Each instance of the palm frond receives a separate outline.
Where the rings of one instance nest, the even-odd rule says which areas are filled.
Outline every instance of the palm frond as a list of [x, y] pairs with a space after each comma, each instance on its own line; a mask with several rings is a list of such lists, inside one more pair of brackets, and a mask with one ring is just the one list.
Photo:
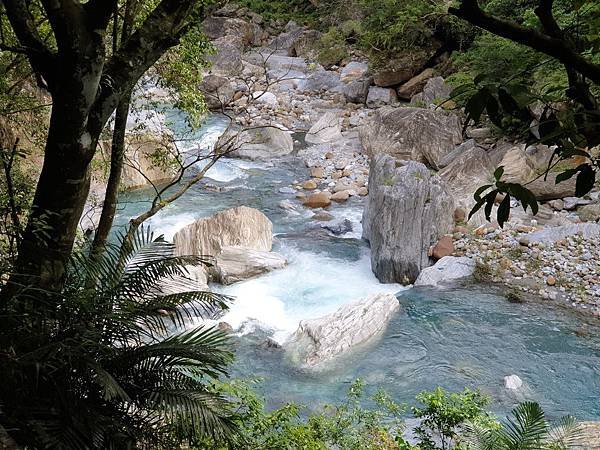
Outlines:
[[513, 418], [509, 418], [501, 436], [501, 440], [505, 443], [507, 449], [522, 450], [539, 450], [540, 444], [548, 429], [547, 421], [546, 423], [544, 412], [538, 403], [532, 402], [523, 402], [512, 411]]
[[550, 428], [545, 442], [551, 447], [549, 448], [565, 450], [574, 446], [581, 437], [581, 433], [579, 429], [579, 425], [574, 417], [570, 416], [564, 416], [559, 422], [559, 423]]

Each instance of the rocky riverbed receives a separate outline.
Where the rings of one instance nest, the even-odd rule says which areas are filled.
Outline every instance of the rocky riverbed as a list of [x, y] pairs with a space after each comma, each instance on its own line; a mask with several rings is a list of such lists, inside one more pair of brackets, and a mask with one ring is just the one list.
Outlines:
[[[574, 182], [556, 184], [553, 172], [545, 182], [539, 176], [553, 150], [543, 146], [529, 146], [496, 138], [490, 128], [469, 128], [464, 136], [461, 111], [446, 111], [439, 107], [451, 90], [432, 66], [413, 76], [392, 81], [391, 74], [372, 73], [368, 61], [357, 54], [340, 66], [324, 68], [315, 61], [310, 49], [317, 32], [290, 23], [278, 30], [247, 10], [228, 7], [204, 23], [208, 33], [217, 42], [218, 54], [202, 86], [214, 109], [229, 111], [237, 133], [247, 133], [230, 155], [247, 159], [268, 161], [291, 154], [300, 157], [308, 169], [308, 176], [279, 189], [296, 197], [281, 207], [313, 209], [313, 220], [324, 222], [332, 219], [331, 211], [351, 198], [369, 198], [363, 222], [374, 217], [378, 228], [371, 238], [369, 226], [363, 236], [376, 246], [372, 256], [373, 270], [381, 281], [413, 282], [420, 270], [449, 255], [466, 257], [476, 262], [474, 274], [481, 281], [506, 284], [516, 299], [519, 291], [574, 306], [598, 316], [600, 312], [599, 249], [596, 229], [600, 211], [599, 193], [595, 191], [585, 199], [574, 199]], [[495, 167], [504, 166], [507, 181], [526, 182], [539, 177], [528, 186], [543, 204], [536, 218], [525, 212], [513, 201], [513, 215], [504, 230], [486, 221], [480, 212], [465, 224], [466, 216], [474, 202], [471, 194], [480, 186], [490, 181]], [[423, 165], [430, 186], [426, 190], [406, 182], [407, 177], [373, 174], [373, 161], [377, 154], [387, 154], [401, 166], [411, 159]], [[440, 207], [419, 226], [407, 227], [425, 214], [432, 200]], [[424, 194], [423, 201], [397, 203], [398, 198], [415, 199]], [[527, 242], [528, 236], [542, 232], [540, 239]], [[565, 232], [555, 239], [557, 226]], [[586, 223], [586, 233], [580, 232], [580, 223]], [[393, 189], [397, 194], [375, 194]], [[400, 234], [390, 232], [398, 227]]]

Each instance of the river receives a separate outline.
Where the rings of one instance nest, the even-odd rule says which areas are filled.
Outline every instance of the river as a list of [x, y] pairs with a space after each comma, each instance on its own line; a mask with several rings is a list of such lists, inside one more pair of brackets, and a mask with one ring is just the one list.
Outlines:
[[[286, 256], [290, 263], [285, 269], [227, 287], [213, 286], [213, 290], [234, 296], [236, 300], [223, 319], [236, 329], [236, 361], [232, 369], [233, 376], [264, 378], [260, 387], [272, 407], [292, 400], [310, 406], [342, 400], [350, 382], [359, 377], [365, 380], [370, 391], [382, 387], [398, 401], [411, 403], [418, 392], [438, 386], [459, 391], [466, 387], [478, 388], [492, 396], [494, 411], [503, 414], [524, 399], [539, 401], [552, 418], [569, 413], [580, 419], [600, 420], [600, 338], [594, 324], [566, 310], [536, 303], [516, 304], [508, 302], [496, 288], [478, 285], [441, 290], [425, 289], [407, 289], [398, 285], [383, 285], [371, 274], [368, 247], [361, 239], [362, 199], [352, 198], [346, 204], [333, 207], [330, 212], [336, 217], [331, 223], [343, 233], [335, 235], [310, 219], [313, 213], [303, 208], [285, 188], [293, 181], [308, 179], [308, 172], [300, 158], [292, 158], [275, 163], [258, 163], [223, 158], [209, 173], [206, 179], [149, 221], [150, 226], [170, 239], [177, 230], [197, 219], [234, 206], [245, 205], [259, 209], [273, 221], [275, 238], [274, 250]], [[268, 335], [281, 343], [294, 331], [300, 320], [324, 315], [344, 304], [378, 292], [396, 292], [402, 307], [382, 337], [341, 359], [327, 371], [316, 374], [303, 373], [286, 360], [284, 352], [263, 345]], [[116, 223], [121, 225], [145, 208], [152, 193], [148, 188], [122, 194]], [[223, 119], [213, 115], [189, 143], [189, 147], [210, 145], [223, 129]], [[502, 377], [515, 373], [524, 380], [524, 387], [516, 392], [505, 390]], [[284, 199], [298, 204], [295, 210], [282, 209], [279, 204]]]

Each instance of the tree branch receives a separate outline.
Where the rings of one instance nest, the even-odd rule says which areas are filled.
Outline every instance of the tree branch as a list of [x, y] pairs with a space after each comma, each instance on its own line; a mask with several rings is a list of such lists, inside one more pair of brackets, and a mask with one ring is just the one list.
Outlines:
[[89, 0], [83, 7], [86, 14], [92, 24], [93, 24], [92, 29], [98, 29], [105, 30], [117, 6], [118, 0]]
[[196, 2], [192, 0], [162, 0], [144, 22], [109, 60], [105, 66], [101, 84], [101, 90], [93, 107], [88, 127], [92, 133], [101, 131], [115, 108], [122, 95], [132, 89], [139, 78], [170, 48], [178, 44], [181, 37], [188, 29], [191, 23], [189, 19], [196, 6]]
[[40, 37], [33, 17], [28, 7], [28, 3], [24, 0], [3, 0], [7, 15], [13, 29], [22, 47], [19, 50], [26, 54], [33, 69], [36, 73], [43, 77], [48, 85], [51, 85], [55, 77], [54, 71], [56, 56]]
[[[462, 0], [458, 8], [450, 7], [448, 12], [492, 33], [522, 44], [555, 58], [565, 65], [571, 67], [600, 86], [600, 65], [594, 64], [575, 51], [566, 40], [549, 36], [530, 28], [524, 27], [513, 22], [494, 17], [484, 12], [480, 7], [477, 0]], [[548, 6], [552, 6], [552, 1], [541, 1], [541, 8], [542, 17]]]

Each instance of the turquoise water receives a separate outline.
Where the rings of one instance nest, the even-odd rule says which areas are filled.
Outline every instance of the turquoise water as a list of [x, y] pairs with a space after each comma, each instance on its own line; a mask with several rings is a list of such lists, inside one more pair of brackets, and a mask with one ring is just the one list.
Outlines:
[[[273, 407], [290, 400], [313, 406], [342, 399], [350, 382], [359, 377], [364, 378], [370, 389], [384, 388], [400, 402], [410, 402], [419, 391], [439, 386], [460, 391], [466, 386], [480, 388], [492, 397], [497, 411], [502, 414], [523, 399], [538, 400], [552, 417], [570, 413], [582, 419], [600, 419], [600, 338], [596, 323], [543, 304], [510, 304], [493, 288], [478, 286], [449, 290], [405, 289], [396, 285], [380, 285], [370, 271], [368, 247], [360, 240], [362, 199], [352, 199], [346, 205], [333, 207], [334, 225], [345, 221], [346, 232], [337, 237], [309, 219], [312, 213], [299, 206], [291, 212], [278, 205], [284, 199], [296, 204], [294, 196], [279, 191], [294, 180], [304, 180], [309, 176], [301, 161], [292, 158], [269, 165], [224, 159], [209, 173], [209, 177], [150, 221], [152, 227], [169, 238], [179, 229], [196, 219], [233, 206], [246, 205], [262, 210], [274, 223], [275, 249], [289, 258], [289, 267], [264, 276], [228, 287], [212, 287], [237, 298], [224, 319], [233, 325], [239, 337], [236, 341], [237, 360], [233, 369], [234, 376], [264, 377], [262, 388]], [[303, 373], [287, 361], [284, 352], [263, 346], [268, 335], [283, 343], [302, 319], [318, 317], [333, 311], [341, 305], [378, 292], [397, 292], [402, 308], [391, 322], [384, 335], [340, 360], [327, 371], [319, 374]], [[122, 224], [145, 208], [151, 195], [148, 189], [122, 195], [117, 223]], [[223, 120], [214, 116], [189, 142], [189, 148], [207, 146], [223, 126]], [[517, 373], [526, 386], [514, 395], [503, 388], [503, 376]]]

